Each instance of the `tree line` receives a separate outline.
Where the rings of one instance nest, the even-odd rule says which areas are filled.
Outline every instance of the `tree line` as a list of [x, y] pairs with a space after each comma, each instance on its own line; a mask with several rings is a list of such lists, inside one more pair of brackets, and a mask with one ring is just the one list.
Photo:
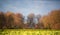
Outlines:
[[48, 15], [41, 16], [40, 14], [36, 15], [33, 13], [28, 14], [27, 19], [25, 19], [25, 16], [23, 14], [19, 13], [14, 13], [9, 11], [5, 13], [1, 11], [0, 12], [0, 29], [60, 29], [60, 10], [52, 10], [52, 11], [48, 13]]

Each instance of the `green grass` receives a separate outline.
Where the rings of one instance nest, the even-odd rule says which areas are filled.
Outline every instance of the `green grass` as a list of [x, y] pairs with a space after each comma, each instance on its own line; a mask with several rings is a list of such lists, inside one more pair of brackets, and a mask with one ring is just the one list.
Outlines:
[[0, 35], [60, 35], [60, 30], [46, 30], [34, 29], [3, 29], [5, 30], [0, 30]]

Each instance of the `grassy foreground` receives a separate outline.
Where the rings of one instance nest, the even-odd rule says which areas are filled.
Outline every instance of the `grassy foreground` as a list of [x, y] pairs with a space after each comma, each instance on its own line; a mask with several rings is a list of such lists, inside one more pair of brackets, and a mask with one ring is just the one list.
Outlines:
[[60, 30], [45, 30], [33, 29], [3, 29], [5, 30], [0, 30], [0, 35], [60, 35]]

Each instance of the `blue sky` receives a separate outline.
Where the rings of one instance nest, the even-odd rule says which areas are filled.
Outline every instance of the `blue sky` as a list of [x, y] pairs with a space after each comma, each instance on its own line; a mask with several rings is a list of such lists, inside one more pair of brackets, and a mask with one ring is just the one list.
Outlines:
[[52, 10], [56, 9], [60, 9], [60, 1], [59, 0], [55, 1], [57, 0], [47, 0], [49, 1], [45, 0], [0, 0], [0, 11], [7, 12], [7, 11], [11, 11], [15, 13], [21, 13], [25, 16], [26, 16], [30, 13], [33, 13], [37, 15], [38, 14], [45, 15]]

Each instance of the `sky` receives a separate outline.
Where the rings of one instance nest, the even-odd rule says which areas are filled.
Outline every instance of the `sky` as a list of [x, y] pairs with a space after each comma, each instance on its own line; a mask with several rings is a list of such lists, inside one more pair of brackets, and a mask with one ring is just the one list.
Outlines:
[[34, 13], [35, 15], [40, 14], [41, 15], [45, 15], [52, 10], [59, 9], [60, 9], [60, 1], [58, 0], [0, 0], [0, 11], [7, 12], [7, 11], [11, 11], [15, 13], [21, 13], [25, 16], [26, 16], [30, 13]]

